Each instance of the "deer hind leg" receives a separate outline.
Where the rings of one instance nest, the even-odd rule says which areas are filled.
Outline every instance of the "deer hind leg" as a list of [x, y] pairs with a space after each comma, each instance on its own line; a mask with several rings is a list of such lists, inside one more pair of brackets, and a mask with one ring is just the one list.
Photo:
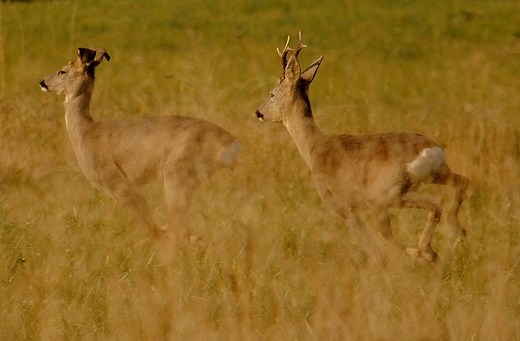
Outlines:
[[163, 228], [176, 246], [180, 246], [199, 242], [199, 238], [190, 236], [189, 229], [189, 213], [194, 193], [202, 182], [199, 178], [195, 162], [179, 162], [173, 166], [165, 166], [164, 173], [164, 185], [168, 208], [169, 220], [169, 224], [166, 224]]
[[418, 248], [407, 248], [406, 250], [410, 255], [422, 258], [431, 261], [436, 261], [438, 254], [431, 248], [431, 241], [436, 227], [440, 220], [443, 204], [443, 199], [423, 193], [415, 192], [409, 192], [402, 198], [401, 207], [404, 208], [421, 208], [429, 211], [428, 220], [418, 243]]
[[461, 236], [466, 236], [466, 230], [462, 226], [458, 218], [458, 215], [462, 202], [468, 198], [467, 191], [469, 184], [469, 180], [464, 176], [452, 172], [445, 164], [441, 171], [443, 171], [441, 176], [434, 180], [433, 183], [446, 185], [455, 188], [455, 196], [451, 207], [448, 212], [448, 221], [449, 225], [453, 231], [457, 234]]

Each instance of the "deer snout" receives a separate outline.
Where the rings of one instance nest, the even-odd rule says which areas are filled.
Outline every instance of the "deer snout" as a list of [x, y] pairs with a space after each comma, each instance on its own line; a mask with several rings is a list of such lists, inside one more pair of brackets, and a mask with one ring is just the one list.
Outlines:
[[264, 115], [262, 114], [257, 110], [256, 109], [256, 113], [255, 111], [257, 117], [260, 121], [264, 121], [263, 120]]
[[42, 91], [46, 92], [48, 91], [48, 87], [45, 83], [43, 79], [39, 84]]

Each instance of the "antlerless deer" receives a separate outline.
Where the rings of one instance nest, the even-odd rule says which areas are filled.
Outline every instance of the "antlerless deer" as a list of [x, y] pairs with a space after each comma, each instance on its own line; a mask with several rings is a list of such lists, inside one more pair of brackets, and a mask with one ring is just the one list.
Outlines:
[[[283, 122], [302, 156], [311, 170], [316, 189], [324, 203], [341, 216], [358, 235], [369, 252], [381, 266], [385, 266], [385, 261], [375, 241], [357, 214], [362, 210], [371, 209], [376, 210], [381, 234], [394, 245], [406, 251], [411, 255], [435, 262], [438, 256], [431, 246], [432, 237], [441, 215], [444, 200], [432, 195], [416, 191], [422, 183], [440, 184], [453, 187], [456, 191], [453, 203], [448, 213], [448, 222], [454, 232], [465, 237], [466, 232], [459, 222], [458, 213], [462, 202], [466, 199], [469, 182], [466, 177], [452, 172], [445, 162], [443, 150], [432, 140], [419, 134], [406, 132], [363, 135], [325, 134], [319, 129], [314, 120], [308, 95], [308, 90], [323, 59], [323, 55], [302, 72], [298, 59], [299, 52], [306, 46], [302, 44], [300, 33], [297, 49], [289, 48], [289, 37], [283, 51], [277, 50], [281, 59], [283, 72], [268, 98], [256, 112], [257, 117], [263, 121], [274, 122]], [[408, 247], [394, 238], [391, 231], [389, 208], [420, 208], [429, 211], [428, 220], [416, 248]]]
[[[90, 112], [90, 103], [94, 85], [94, 71], [104, 58], [111, 60], [104, 48], [93, 49], [79, 48], [77, 52], [78, 57], [42, 80], [40, 84], [42, 90], [65, 96], [65, 116], [67, 131], [80, 167], [89, 181], [107, 191], [129, 212], [130, 216], [156, 240], [166, 233], [177, 245], [199, 240], [189, 235], [189, 211], [194, 191], [218, 169], [233, 166], [242, 146], [238, 139], [220, 127], [205, 120], [181, 116], [160, 116], [129, 120], [116, 120], [94, 121]], [[169, 214], [169, 222], [160, 230], [155, 223], [140, 185], [153, 182], [164, 183]]]

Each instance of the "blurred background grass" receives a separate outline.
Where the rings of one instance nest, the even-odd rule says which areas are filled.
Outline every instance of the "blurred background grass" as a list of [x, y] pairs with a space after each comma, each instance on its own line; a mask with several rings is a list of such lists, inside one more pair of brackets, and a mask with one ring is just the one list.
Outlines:
[[[151, 1], [145, 3], [124, 1], [56, 1], [0, 2], [0, 340], [108, 339], [170, 340], [511, 340], [520, 338], [519, 246], [520, 162], [520, 100], [520, 8], [517, 1], [280, 1]], [[282, 47], [288, 34], [295, 40], [300, 29], [307, 47], [299, 57], [306, 66], [323, 54], [325, 59], [309, 93], [317, 122], [324, 131], [356, 133], [409, 130], [426, 134], [441, 143], [452, 169], [471, 178], [471, 197], [462, 207], [461, 218], [468, 231], [468, 240], [458, 240], [442, 221], [433, 241], [442, 258], [440, 265], [422, 266], [380, 243], [392, 263], [386, 272], [374, 265], [357, 239], [339, 217], [324, 207], [313, 188], [310, 173], [282, 125], [260, 124], [254, 114], [281, 72], [275, 47]], [[245, 147], [236, 170], [220, 172], [197, 193], [191, 213], [192, 230], [212, 242], [207, 250], [190, 250], [162, 258], [144, 232], [135, 227], [124, 210], [107, 195], [91, 186], [78, 169], [64, 126], [62, 97], [40, 93], [38, 81], [74, 57], [78, 46], [105, 47], [113, 59], [99, 66], [92, 106], [94, 119], [138, 117], [171, 113], [205, 118], [222, 126], [243, 140]], [[394, 234], [407, 243], [415, 243], [426, 220], [426, 213], [415, 210], [393, 211]], [[149, 186], [146, 192], [159, 222], [166, 219], [161, 186]], [[424, 187], [450, 201], [453, 193], [442, 188]], [[370, 212], [363, 216], [374, 233]]]

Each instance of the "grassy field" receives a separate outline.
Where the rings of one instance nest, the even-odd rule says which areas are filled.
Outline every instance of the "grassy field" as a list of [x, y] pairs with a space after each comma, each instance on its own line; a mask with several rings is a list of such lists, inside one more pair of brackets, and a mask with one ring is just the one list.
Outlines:
[[[384, 1], [274, 1], [234, 0], [224, 3], [196, 0], [172, 2], [153, 0], [145, 2], [117, 1], [58, 1], [0, 2], [0, 340], [519, 340], [520, 336], [520, 9], [516, 1]], [[363, 246], [342, 220], [322, 204], [313, 187], [309, 171], [283, 126], [258, 122], [254, 114], [282, 71], [275, 48], [282, 47], [288, 34], [295, 40], [300, 29], [307, 47], [299, 56], [304, 67], [322, 55], [326, 56], [309, 93], [318, 125], [326, 132], [360, 133], [407, 130], [422, 133], [436, 140], [444, 148], [451, 169], [470, 178], [470, 198], [462, 205], [461, 220], [469, 232], [466, 241], [457, 238], [443, 221], [439, 226], [432, 245], [442, 257], [438, 265], [420, 265], [406, 255], [396, 254], [381, 238], [377, 239], [391, 263], [383, 272], [368, 256]], [[207, 249], [178, 250], [166, 258], [111, 197], [90, 185], [79, 169], [65, 131], [63, 98], [41, 92], [37, 82], [74, 57], [78, 46], [105, 47], [113, 59], [99, 65], [92, 107], [94, 119], [134, 117], [174, 113], [209, 119], [241, 138], [245, 147], [235, 171], [221, 171], [198, 191], [191, 212], [191, 230], [211, 242]], [[408, 244], [416, 243], [428, 215], [418, 210], [392, 211], [394, 233]], [[165, 222], [166, 214], [161, 186], [153, 185], [145, 189], [158, 221]], [[450, 189], [427, 186], [422, 190], [441, 195], [448, 203], [454, 195]], [[372, 214], [362, 216], [375, 235]]]

